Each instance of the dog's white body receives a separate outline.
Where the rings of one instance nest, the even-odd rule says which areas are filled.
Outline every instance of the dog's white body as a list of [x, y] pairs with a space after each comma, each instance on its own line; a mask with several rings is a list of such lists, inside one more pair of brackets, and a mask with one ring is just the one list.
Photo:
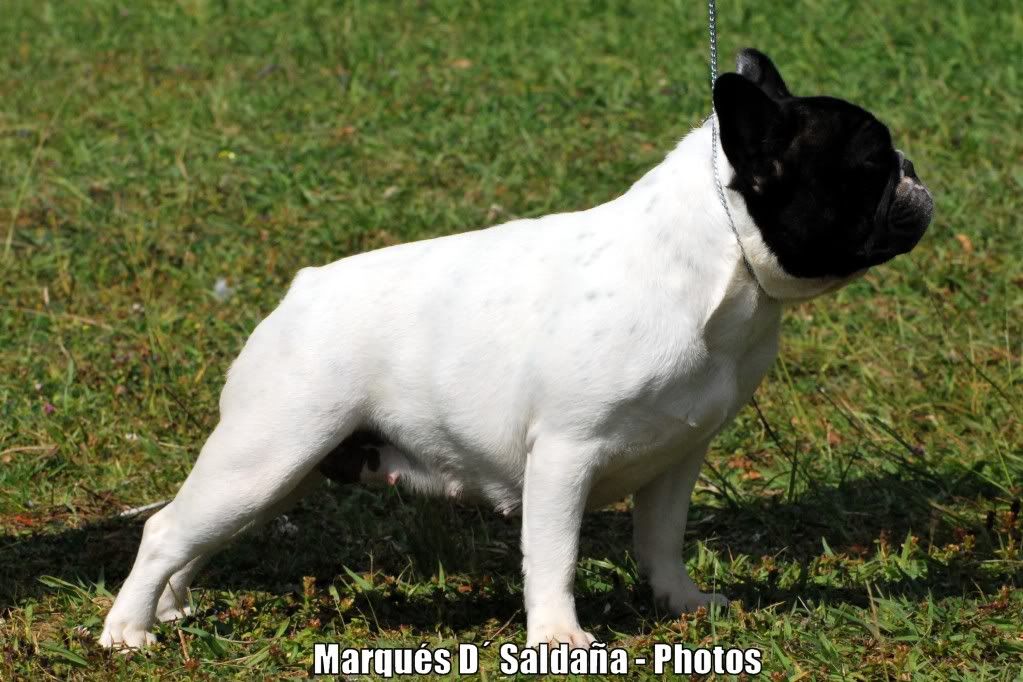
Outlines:
[[[382, 471], [363, 476], [487, 503], [504, 513], [522, 512], [528, 638], [584, 644], [590, 640], [576, 621], [572, 589], [582, 509], [598, 507], [635, 492], [636, 554], [657, 596], [679, 611], [720, 599], [700, 592], [685, 573], [681, 545], [689, 499], [709, 442], [748, 400], [776, 356], [782, 298], [807, 298], [841, 283], [789, 278], [772, 258], [738, 196], [729, 192], [730, 209], [757, 279], [750, 278], [714, 186], [710, 125], [693, 130], [670, 155], [622, 196], [598, 207], [383, 249], [301, 271], [280, 306], [260, 324], [231, 368], [221, 399], [221, 421], [175, 500], [148, 522], [137, 562], [105, 624], [103, 644], [140, 646], [154, 620], [180, 616], [185, 589], [199, 566], [224, 540], [279, 509], [317, 478], [318, 461], [356, 428], [373, 428], [393, 444], [382, 453]], [[726, 183], [731, 170], [720, 151], [718, 159]]]
[[[248, 411], [261, 422], [273, 422], [279, 399], [304, 414], [294, 425], [296, 441], [309, 432], [334, 433], [353, 410], [413, 460], [410, 464], [392, 450], [380, 473], [400, 473], [398, 480], [413, 487], [489, 503], [504, 513], [520, 510], [527, 459], [537, 442], [552, 436], [570, 440], [595, 466], [588, 508], [599, 507], [624, 497], [707, 442], [747, 400], [775, 356], [780, 305], [761, 295], [744, 270], [730, 228], [714, 218], [723, 213], [704, 167], [697, 174], [681, 153], [653, 171], [624, 196], [589, 210], [514, 221], [495, 227], [373, 251], [300, 272], [282, 304], [261, 324], [231, 369], [221, 402], [221, 412]], [[255, 397], [265, 392], [276, 396], [270, 405]]]

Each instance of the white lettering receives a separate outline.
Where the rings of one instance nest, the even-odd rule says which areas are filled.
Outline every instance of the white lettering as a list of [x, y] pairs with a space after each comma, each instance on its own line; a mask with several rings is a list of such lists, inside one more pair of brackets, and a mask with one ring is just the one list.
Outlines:
[[337, 675], [339, 667], [339, 644], [334, 644], [314, 643], [314, 675]]

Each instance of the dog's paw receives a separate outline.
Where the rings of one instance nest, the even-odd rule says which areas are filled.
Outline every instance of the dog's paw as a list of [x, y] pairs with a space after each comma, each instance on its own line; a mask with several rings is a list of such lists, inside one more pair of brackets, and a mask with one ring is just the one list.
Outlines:
[[118, 650], [129, 650], [138, 649], [156, 643], [156, 637], [148, 629], [126, 623], [112, 623], [108, 620], [99, 639], [100, 645], [106, 648]]
[[192, 614], [192, 608], [177, 598], [172, 590], [168, 586], [162, 594], [156, 610], [156, 618], [158, 622], [166, 622], [178, 620]]
[[561, 644], [568, 644], [570, 648], [588, 648], [595, 640], [594, 636], [576, 626], [550, 624], [533, 626], [528, 628], [527, 641], [527, 647], [535, 647], [542, 643], [546, 643], [553, 646]]
[[691, 612], [703, 607], [709, 610], [715, 607], [722, 611], [727, 611], [730, 603], [728, 599], [722, 595], [717, 593], [708, 593], [697, 591], [695, 593], [685, 596], [672, 607], [679, 613]]
[[673, 615], [680, 615], [704, 607], [709, 610], [715, 607], [722, 611], [728, 610], [729, 600], [721, 594], [700, 591], [687, 574], [677, 574], [667, 579], [657, 580], [652, 579], [651, 584], [654, 594], [655, 603]]
[[162, 605], [157, 608], [156, 617], [159, 622], [169, 622], [179, 620], [192, 614], [192, 610], [190, 606], [182, 606], [172, 605], [164, 606]]
[[694, 588], [692, 589], [680, 590], [655, 594], [655, 602], [673, 615], [678, 615], [695, 611], [702, 607], [709, 609], [716, 608], [723, 612], [729, 608], [729, 600], [719, 593], [702, 592]]

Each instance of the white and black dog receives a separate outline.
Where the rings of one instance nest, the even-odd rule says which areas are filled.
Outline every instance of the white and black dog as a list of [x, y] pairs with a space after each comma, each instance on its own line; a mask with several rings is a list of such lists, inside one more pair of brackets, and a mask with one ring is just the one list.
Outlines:
[[[174, 500], [148, 520], [134, 565], [107, 618], [100, 642], [106, 646], [139, 647], [152, 640], [153, 623], [183, 616], [187, 588], [198, 570], [228, 539], [277, 514], [324, 478], [379, 483], [489, 504], [501, 512], [520, 514], [528, 645], [551, 641], [584, 647], [593, 639], [577, 622], [573, 587], [582, 514], [634, 493], [634, 551], [658, 598], [676, 613], [727, 599], [700, 591], [687, 574], [681, 550], [689, 500], [709, 443], [749, 399], [776, 356], [782, 304], [828, 292], [916, 245], [929, 223], [934, 203], [906, 158], [893, 147], [888, 129], [867, 111], [837, 98], [792, 96], [769, 58], [754, 50], [742, 51], [736, 71], [717, 78], [713, 94], [720, 130], [720, 149], [713, 142], [711, 122], [689, 133], [669, 155], [622, 196], [592, 209], [511, 222], [484, 230], [386, 248], [300, 271], [280, 305], [257, 327], [229, 371], [220, 401], [220, 421]], [[716, 158], [735, 232], [717, 193], [711, 155]]]

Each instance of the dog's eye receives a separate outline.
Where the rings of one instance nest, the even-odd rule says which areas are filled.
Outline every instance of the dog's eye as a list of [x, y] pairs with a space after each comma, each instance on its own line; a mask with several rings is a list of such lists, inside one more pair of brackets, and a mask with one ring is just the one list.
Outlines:
[[897, 168], [899, 163], [898, 158], [894, 151], [884, 151], [872, 155], [862, 162], [861, 167], [863, 170], [871, 172], [888, 172], [893, 168]]

